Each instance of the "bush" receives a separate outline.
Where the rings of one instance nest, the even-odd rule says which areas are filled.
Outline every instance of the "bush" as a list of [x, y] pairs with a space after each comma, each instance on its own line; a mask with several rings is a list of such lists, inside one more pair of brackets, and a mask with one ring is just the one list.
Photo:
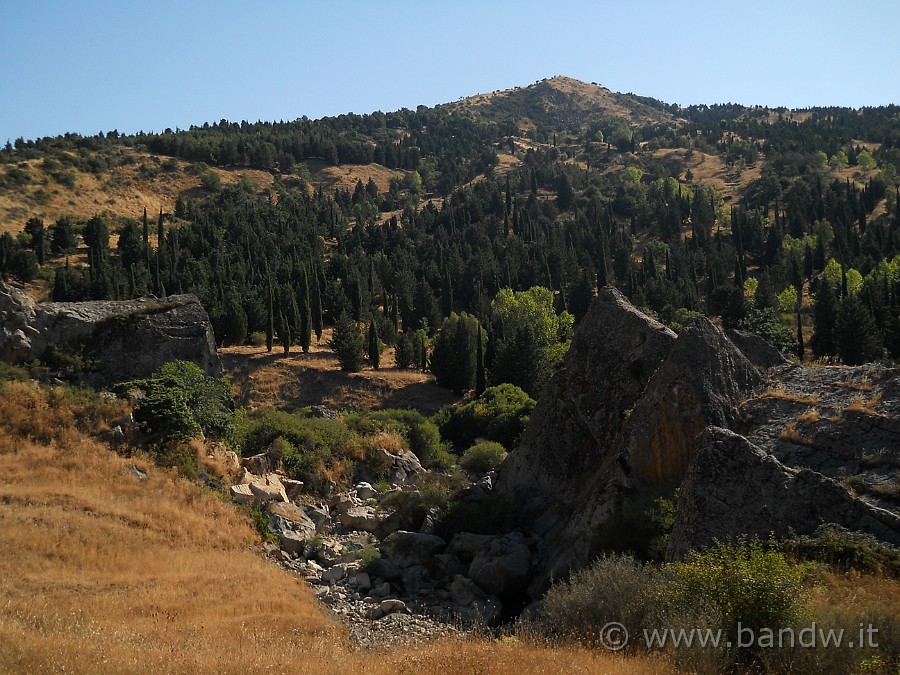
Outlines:
[[511, 384], [505, 383], [485, 390], [481, 396], [467, 404], [456, 409], [444, 409], [435, 419], [439, 426], [441, 434], [459, 448], [469, 447], [477, 438], [483, 438], [500, 443], [509, 451], [513, 448], [518, 438], [527, 425], [536, 404], [523, 390]]
[[134, 419], [142, 425], [146, 434], [155, 442], [191, 439], [202, 433], [215, 438], [230, 439], [233, 429], [232, 397], [230, 385], [226, 380], [209, 377], [193, 363], [182, 361], [174, 361], [164, 365], [148, 379], [128, 382], [117, 385], [116, 390], [119, 394], [135, 389], [145, 392], [145, 398], [135, 407]]
[[623, 624], [631, 636], [638, 637], [643, 629], [657, 623], [657, 608], [652, 591], [658, 582], [659, 573], [651, 567], [645, 566], [629, 555], [612, 554], [602, 556], [590, 566], [573, 574], [570, 579], [553, 585], [544, 597], [544, 610], [552, 628], [561, 634], [591, 643], [602, 637], [599, 631], [611, 621]]
[[266, 344], [266, 334], [261, 331], [256, 331], [250, 334], [249, 341], [250, 345], [259, 347]]
[[460, 462], [461, 467], [466, 471], [472, 473], [486, 473], [496, 468], [506, 458], [507, 453], [503, 446], [496, 442], [486, 442], [473, 445], [465, 452]]
[[885, 574], [900, 578], [900, 548], [882, 543], [870, 535], [847, 530], [835, 524], [823, 524], [811, 535], [793, 536], [784, 540], [781, 545], [782, 550], [798, 559], [822, 562], [839, 570], [853, 570], [870, 573]]
[[718, 542], [708, 550], [692, 553], [685, 562], [668, 565], [666, 569], [668, 576], [662, 598], [671, 614], [682, 615], [686, 610], [693, 614], [708, 612], [730, 641], [737, 645], [737, 626], [752, 629], [757, 635], [762, 628], [775, 630], [795, 624], [803, 618], [804, 580], [807, 574], [807, 567], [789, 562], [779, 550], [764, 547], [759, 541], [743, 539], [732, 545]]

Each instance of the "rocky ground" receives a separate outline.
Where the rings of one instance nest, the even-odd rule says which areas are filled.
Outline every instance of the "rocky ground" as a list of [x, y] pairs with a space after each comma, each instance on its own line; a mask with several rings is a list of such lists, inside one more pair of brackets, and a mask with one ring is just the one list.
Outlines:
[[[367, 482], [360, 482], [351, 490], [317, 501], [297, 482], [270, 471], [266, 454], [240, 460], [242, 475], [229, 492], [237, 502], [259, 506], [273, 537], [266, 545], [268, 555], [285, 568], [301, 575], [315, 588], [316, 597], [335, 618], [348, 626], [351, 637], [362, 649], [411, 644], [421, 641], [462, 635], [473, 630], [496, 626], [506, 619], [499, 595], [507, 598], [524, 587], [530, 571], [531, 549], [521, 531], [498, 536], [458, 533], [448, 541], [433, 533], [433, 517], [425, 517], [417, 532], [397, 529], [388, 497], [417, 491], [418, 479], [426, 473], [412, 453], [393, 455], [385, 452], [390, 462], [388, 489], [380, 491]], [[462, 498], [476, 501], [490, 494], [495, 474], [472, 475]]]

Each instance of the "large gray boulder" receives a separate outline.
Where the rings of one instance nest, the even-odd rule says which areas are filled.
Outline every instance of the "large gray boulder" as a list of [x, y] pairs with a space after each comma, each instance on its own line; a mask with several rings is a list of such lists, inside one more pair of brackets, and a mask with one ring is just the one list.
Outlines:
[[478, 550], [468, 570], [468, 576], [486, 592], [495, 595], [500, 595], [524, 589], [530, 580], [531, 564], [531, 552], [521, 532], [513, 532], [500, 537], [493, 537]]
[[316, 526], [301, 507], [285, 502], [269, 502], [266, 506], [268, 525], [271, 532], [278, 537], [281, 549], [290, 553], [297, 554], [302, 553], [308, 541], [316, 535]]
[[869, 504], [853, 496], [838, 482], [809, 469], [793, 469], [785, 466], [742, 436], [722, 428], [710, 427], [682, 485], [673, 529], [670, 535], [667, 560], [680, 560], [689, 550], [706, 548], [716, 539], [725, 541], [742, 534], [767, 538], [770, 534], [785, 535], [791, 530], [799, 534], [811, 534], [823, 523], [835, 523], [847, 529], [865, 532], [894, 545], [900, 545], [900, 516]]
[[383, 557], [402, 568], [409, 567], [422, 564], [434, 555], [441, 552], [446, 547], [446, 543], [442, 538], [435, 535], [415, 532], [404, 531], [400, 530], [393, 533], [381, 542], [380, 549]]
[[184, 360], [196, 363], [207, 375], [221, 377], [222, 371], [209, 318], [196, 296], [184, 295], [123, 301], [48, 303], [35, 304], [24, 292], [0, 282], [0, 358], [10, 361], [28, 361], [41, 358], [51, 344], [66, 353], [82, 358], [89, 367], [83, 378], [87, 383], [98, 386], [147, 376], [169, 361]]

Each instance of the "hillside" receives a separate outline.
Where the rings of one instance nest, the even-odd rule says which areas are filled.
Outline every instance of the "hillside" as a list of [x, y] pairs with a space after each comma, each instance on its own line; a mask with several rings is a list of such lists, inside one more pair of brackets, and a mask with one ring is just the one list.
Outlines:
[[[570, 671], [666, 673], [672, 668], [652, 659], [629, 659], [572, 647], [553, 648], [514, 640], [503, 644], [474, 638], [382, 652], [357, 651], [346, 637], [345, 630], [328, 617], [302, 579], [279, 568], [260, 555], [260, 542], [247, 514], [207, 490], [160, 467], [141, 454], [115, 453], [100, 439], [126, 410], [122, 404], [64, 388], [42, 389], [28, 382], [1, 382], [0, 391], [0, 536], [8, 553], [0, 558], [0, 670], [7, 672], [230, 673], [293, 670], [322, 673], [393, 673], [415, 662], [417, 672], [440, 673], [451, 667], [474, 673], [536, 673], [560, 666]], [[206, 471], [222, 472], [221, 460], [204, 459]]]
[[529, 86], [470, 96], [458, 101], [441, 106], [453, 112], [471, 114], [492, 122], [514, 121], [522, 131], [537, 129], [553, 130], [576, 129], [605, 117], [621, 118], [634, 125], [642, 126], [649, 123], [667, 123], [675, 121], [666, 106], [660, 102], [627, 94], [617, 93], [595, 83], [590, 84], [564, 76], [556, 76], [535, 83]]

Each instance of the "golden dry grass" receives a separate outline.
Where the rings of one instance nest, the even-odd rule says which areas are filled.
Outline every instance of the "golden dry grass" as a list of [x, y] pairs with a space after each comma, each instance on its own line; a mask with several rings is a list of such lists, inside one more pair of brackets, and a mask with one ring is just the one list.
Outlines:
[[779, 438], [780, 440], [800, 445], [811, 447], [815, 447], [814, 441], [802, 435], [802, 434], [796, 427], [796, 422], [790, 421], [785, 426], [784, 430], [780, 433]]
[[[105, 214], [115, 217], [140, 218], [145, 207], [152, 218], [161, 210], [169, 213], [173, 212], [177, 195], [197, 190], [200, 185], [199, 177], [185, 171], [189, 163], [178, 161], [179, 171], [174, 173], [161, 172], [155, 177], [146, 177], [138, 170], [142, 163], [156, 167], [159, 159], [152, 155], [131, 150], [123, 150], [135, 159], [135, 163], [116, 167], [107, 173], [95, 174], [68, 167], [64, 170], [74, 176], [74, 187], [70, 189], [56, 182], [51, 173], [44, 168], [41, 160], [27, 160], [25, 169], [31, 181], [14, 190], [8, 190], [0, 194], [0, 232], [19, 233], [31, 216], [42, 217], [47, 226], [63, 215], [84, 220], [96, 214]], [[263, 189], [272, 186], [273, 178], [269, 172], [246, 169], [221, 170], [213, 168], [225, 184], [237, 183], [244, 175]], [[45, 195], [43, 199], [36, 198], [39, 191]]]
[[286, 356], [277, 344], [272, 353], [267, 353], [265, 347], [247, 346], [224, 348], [220, 353], [226, 373], [231, 378], [236, 399], [240, 404], [250, 408], [271, 407], [291, 409], [320, 403], [336, 409], [399, 408], [415, 408], [428, 415], [458, 399], [448, 390], [437, 386], [431, 374], [395, 368], [393, 347], [386, 349], [382, 356], [380, 369], [376, 371], [368, 367], [357, 373], [342, 372], [337, 360], [327, 343], [331, 336], [331, 328], [326, 328], [319, 343], [312, 342], [309, 354], [304, 354], [295, 348]]
[[[388, 652], [357, 652], [347, 640], [343, 629], [323, 615], [306, 583], [257, 555], [258, 539], [246, 516], [220, 497], [143, 459], [118, 456], [83, 430], [106, 428], [105, 420], [123, 412], [120, 403], [81, 400], [61, 390], [47, 391], [26, 382], [0, 384], [0, 597], [0, 672], [165, 673], [197, 672], [444, 673], [448, 669], [471, 673], [589, 672], [594, 673], [664, 673], [673, 671], [663, 660], [631, 659], [576, 647], [555, 648], [516, 640], [496, 642], [474, 638]], [[127, 465], [134, 464], [149, 475], [141, 481]]]
[[818, 405], [820, 401], [819, 397], [815, 395], [808, 395], [791, 392], [786, 391], [781, 385], [775, 387], [771, 387], [757, 397], [760, 398], [774, 398], [794, 403], [803, 404], [813, 406]]

